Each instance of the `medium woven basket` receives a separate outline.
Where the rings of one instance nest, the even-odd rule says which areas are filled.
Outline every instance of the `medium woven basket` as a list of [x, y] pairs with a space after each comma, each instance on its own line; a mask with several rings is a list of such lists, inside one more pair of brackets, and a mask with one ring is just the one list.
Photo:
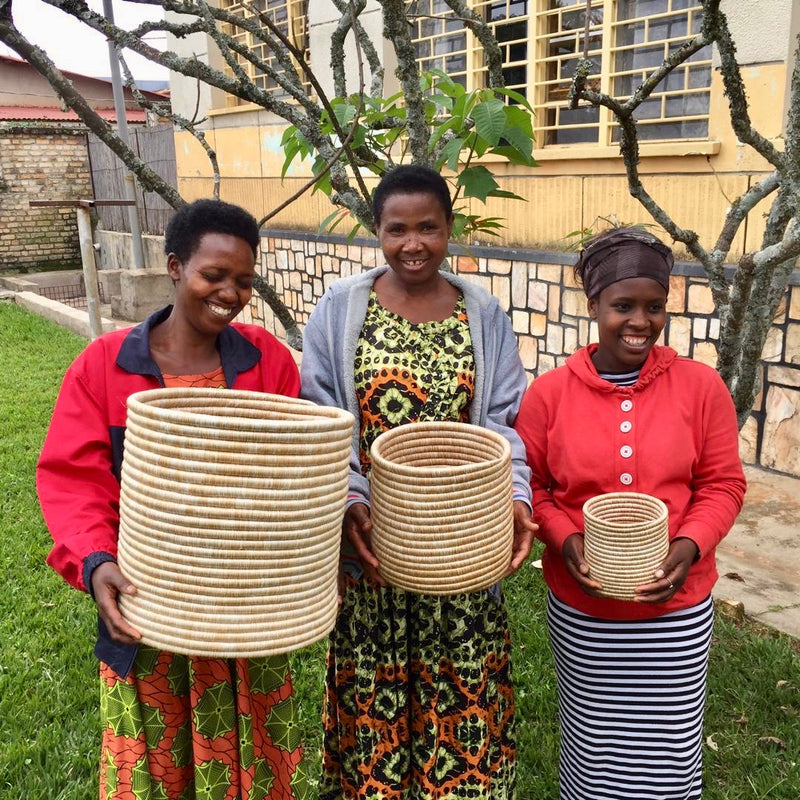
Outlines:
[[585, 540], [584, 541], [584, 556], [590, 568], [590, 576], [603, 584], [602, 596], [623, 600], [633, 600], [635, 587], [655, 580], [654, 571], [662, 563], [669, 549], [668, 512], [666, 505], [659, 499], [648, 495], [630, 492], [600, 494], [587, 500], [583, 507]]
[[422, 422], [402, 425], [380, 435], [371, 446], [372, 543], [380, 565], [380, 574], [395, 587], [423, 594], [444, 595], [486, 589], [501, 579], [510, 562], [513, 537], [513, 518], [510, 446], [502, 436], [481, 427], [455, 422]]
[[229, 389], [154, 389], [129, 396], [120, 499], [119, 568], [138, 587], [135, 596], [120, 595], [120, 607], [125, 618], [142, 633], [143, 644], [187, 655], [230, 658], [257, 657], [283, 653], [311, 644], [329, 634], [337, 613], [337, 579], [342, 518], [347, 494], [353, 418], [348, 412], [278, 395]]

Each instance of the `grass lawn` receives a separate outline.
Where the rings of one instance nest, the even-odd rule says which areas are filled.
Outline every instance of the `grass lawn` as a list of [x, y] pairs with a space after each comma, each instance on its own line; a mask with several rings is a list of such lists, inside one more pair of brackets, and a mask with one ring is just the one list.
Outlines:
[[[0, 303], [0, 520], [0, 569], [4, 577], [0, 603], [0, 799], [9, 800], [86, 800], [97, 797], [98, 719], [96, 664], [92, 651], [95, 618], [91, 600], [66, 586], [43, 562], [51, 544], [37, 507], [34, 485], [34, 467], [62, 374], [86, 341], [16, 307]], [[751, 623], [737, 625], [719, 618], [712, 655], [705, 754], [707, 788], [704, 800], [798, 800], [800, 785], [800, 642]], [[554, 675], [544, 625], [544, 587], [539, 572], [529, 564], [507, 584], [515, 647], [514, 660], [520, 752], [518, 800], [556, 800], [557, 734]], [[323, 671], [323, 644], [294, 655], [294, 678], [302, 703], [308, 752], [318, 775], [320, 739], [319, 711]]]

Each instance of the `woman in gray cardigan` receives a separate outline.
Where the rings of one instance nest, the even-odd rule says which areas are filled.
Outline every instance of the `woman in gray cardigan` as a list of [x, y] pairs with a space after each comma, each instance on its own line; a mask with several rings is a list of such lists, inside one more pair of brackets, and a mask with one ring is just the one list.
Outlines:
[[403, 165], [384, 177], [375, 192], [373, 206], [379, 240], [388, 265], [339, 281], [323, 296], [305, 328], [301, 395], [318, 403], [346, 408], [361, 422], [354, 430], [349, 501], [345, 517], [342, 560], [345, 584], [341, 610], [330, 640], [327, 663], [323, 778], [319, 800], [378, 796], [386, 800], [477, 797], [500, 800], [512, 797], [515, 777], [514, 704], [509, 661], [510, 647], [506, 609], [500, 588], [446, 596], [420, 595], [385, 585], [370, 545], [369, 486], [369, 446], [381, 432], [404, 422], [448, 419], [482, 425], [508, 438], [513, 452], [515, 539], [509, 574], [520, 566], [529, 553], [535, 527], [531, 521], [529, 475], [523, 447], [512, 426], [527, 383], [509, 321], [496, 299], [475, 285], [438, 270], [446, 255], [452, 223], [452, 207], [447, 184], [434, 170]]

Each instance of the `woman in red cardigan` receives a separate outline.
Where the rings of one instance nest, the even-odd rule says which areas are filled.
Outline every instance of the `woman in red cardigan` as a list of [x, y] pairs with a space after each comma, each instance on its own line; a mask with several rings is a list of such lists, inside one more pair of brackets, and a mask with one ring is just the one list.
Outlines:
[[[716, 371], [655, 344], [664, 328], [672, 253], [660, 240], [638, 229], [622, 228], [596, 236], [582, 252], [575, 269], [587, 295], [589, 316], [597, 323], [599, 340], [569, 357], [565, 365], [537, 378], [524, 398], [515, 426], [526, 446], [532, 477], [534, 512], [545, 549], [544, 576], [549, 588], [548, 623], [557, 672], [561, 729], [560, 800], [629, 800], [645, 798], [696, 800], [702, 793], [702, 728], [708, 658], [713, 622], [712, 588], [716, 580], [714, 549], [731, 527], [743, 501], [745, 482], [739, 457], [736, 416], [729, 393]], [[669, 552], [649, 582], [637, 587], [633, 602], [604, 598], [583, 556], [583, 503], [597, 494], [620, 491], [645, 493], [662, 499], [669, 511]]]
[[246, 659], [205, 658], [163, 651], [140, 643], [141, 634], [123, 618], [117, 603], [120, 593], [133, 594], [137, 590], [117, 566], [120, 484], [128, 396], [152, 388], [192, 386], [255, 391], [297, 396], [300, 388], [298, 371], [289, 350], [263, 328], [233, 321], [250, 300], [260, 235], [256, 220], [241, 207], [215, 200], [199, 200], [180, 208], [171, 219], [165, 235], [166, 267], [175, 287], [174, 304], [156, 312], [134, 329], [109, 333], [92, 342], [66, 371], [37, 469], [37, 486], [43, 515], [55, 542], [47, 561], [71, 585], [90, 594], [98, 610], [98, 638], [94, 650], [99, 660], [101, 740], [99, 796], [102, 800], [135, 800], [146, 797], [174, 800], [205, 797], [275, 800], [304, 800], [310, 796], [300, 743], [298, 710], [286, 654]]

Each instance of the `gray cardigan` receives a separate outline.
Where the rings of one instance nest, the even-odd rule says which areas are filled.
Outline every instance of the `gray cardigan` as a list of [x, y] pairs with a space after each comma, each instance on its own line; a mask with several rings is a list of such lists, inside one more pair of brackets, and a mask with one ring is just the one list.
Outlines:
[[[361, 474], [359, 462], [360, 411], [354, 384], [354, 363], [358, 341], [366, 314], [371, 289], [376, 279], [388, 270], [387, 265], [336, 282], [319, 301], [305, 328], [301, 374], [301, 396], [321, 405], [336, 406], [350, 411], [356, 417], [351, 458], [350, 503], [355, 500], [369, 503], [369, 484]], [[524, 445], [512, 426], [527, 386], [527, 379], [518, 353], [517, 344], [509, 319], [494, 297], [481, 288], [449, 273], [440, 274], [464, 294], [476, 368], [474, 394], [470, 409], [470, 422], [500, 433], [511, 443], [514, 497], [524, 497], [530, 506], [530, 471], [527, 465]]]

